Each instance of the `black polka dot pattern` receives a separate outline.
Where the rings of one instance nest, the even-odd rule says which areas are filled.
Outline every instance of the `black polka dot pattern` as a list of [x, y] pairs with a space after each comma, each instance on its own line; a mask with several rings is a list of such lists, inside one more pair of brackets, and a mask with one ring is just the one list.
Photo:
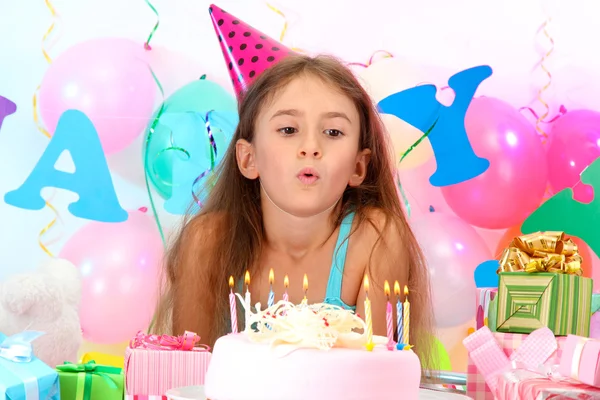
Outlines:
[[[230, 72], [234, 86], [239, 90], [249, 82], [246, 81], [254, 78], [260, 74], [263, 67], [260, 62], [274, 63], [278, 59], [285, 54], [296, 54], [276, 41], [276, 40], [254, 30], [243, 21], [236, 19], [230, 15], [225, 16], [226, 12], [221, 10], [224, 15], [215, 15], [213, 22], [218, 26], [219, 38], [225, 53], [229, 54], [227, 64], [229, 71], [236, 71], [236, 73]], [[211, 7], [218, 14], [219, 8]], [[236, 57], [230, 57], [235, 52]], [[260, 69], [257, 65], [261, 65]]]

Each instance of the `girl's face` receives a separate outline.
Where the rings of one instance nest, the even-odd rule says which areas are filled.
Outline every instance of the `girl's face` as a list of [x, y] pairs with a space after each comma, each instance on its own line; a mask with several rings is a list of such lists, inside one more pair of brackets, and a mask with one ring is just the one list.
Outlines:
[[357, 109], [349, 98], [320, 79], [307, 75], [303, 75], [294, 79], [277, 94], [272, 101], [264, 106], [255, 122], [254, 140], [252, 144], [241, 139], [237, 144], [237, 159], [241, 172], [248, 178], [261, 180], [264, 189], [276, 206], [293, 215], [301, 217], [313, 216], [330, 208], [340, 199], [347, 185], [358, 186], [364, 181], [370, 150], [359, 149], [360, 121]]

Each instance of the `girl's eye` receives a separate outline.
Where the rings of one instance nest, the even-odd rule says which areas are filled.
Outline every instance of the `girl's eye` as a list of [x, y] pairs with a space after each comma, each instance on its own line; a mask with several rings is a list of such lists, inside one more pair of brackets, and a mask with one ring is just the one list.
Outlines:
[[332, 137], [338, 137], [343, 135], [343, 132], [340, 131], [336, 129], [328, 129], [324, 131], [325, 134]]
[[297, 132], [297, 129], [292, 127], [283, 127], [285, 128], [278, 129], [278, 133], [279, 132], [285, 135], [289, 135], [293, 134]]

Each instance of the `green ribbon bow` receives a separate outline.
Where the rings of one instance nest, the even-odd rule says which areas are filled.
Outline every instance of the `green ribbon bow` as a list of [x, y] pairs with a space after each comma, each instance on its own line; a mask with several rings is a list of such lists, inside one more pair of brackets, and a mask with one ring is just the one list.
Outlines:
[[77, 364], [66, 362], [62, 365], [58, 365], [56, 368], [58, 371], [78, 374], [78, 378], [76, 396], [76, 400], [91, 400], [91, 392], [93, 375], [96, 375], [102, 378], [110, 389], [116, 390], [118, 389], [118, 385], [110, 375], [120, 375], [122, 371], [122, 368], [101, 365], [97, 365], [94, 360], [92, 360], [86, 363]]

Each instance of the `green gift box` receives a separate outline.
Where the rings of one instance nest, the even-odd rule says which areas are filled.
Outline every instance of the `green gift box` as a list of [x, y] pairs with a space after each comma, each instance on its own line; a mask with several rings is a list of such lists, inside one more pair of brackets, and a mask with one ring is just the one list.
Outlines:
[[66, 400], [122, 400], [124, 397], [124, 381], [122, 368], [101, 365], [97, 365], [93, 360], [83, 364], [76, 364], [65, 362], [65, 364], [57, 366], [60, 383], [60, 398]]
[[500, 272], [497, 302], [497, 319], [496, 324], [498, 332], [521, 333], [530, 333], [541, 327], [548, 327], [558, 336], [565, 336], [571, 334], [589, 337], [592, 296], [592, 279], [569, 274], [538, 272], [534, 273], [520, 272]]

